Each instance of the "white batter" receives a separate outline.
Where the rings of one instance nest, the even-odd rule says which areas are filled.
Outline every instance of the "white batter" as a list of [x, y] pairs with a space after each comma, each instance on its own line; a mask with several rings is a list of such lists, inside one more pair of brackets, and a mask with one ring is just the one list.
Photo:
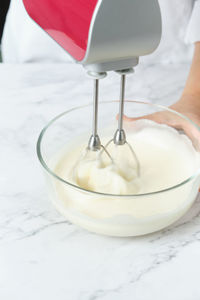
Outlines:
[[[68, 148], [64, 154], [60, 158], [59, 162], [55, 168], [55, 172], [62, 178], [88, 190], [104, 193], [124, 195], [153, 192], [168, 188], [178, 184], [195, 173], [199, 166], [199, 153], [196, 152], [190, 140], [184, 135], [179, 133], [175, 130], [165, 125], [159, 125], [151, 121], [144, 120], [136, 122], [133, 128], [130, 128], [127, 134], [127, 139], [136, 153], [140, 164], [140, 177], [137, 176], [135, 160], [127, 145], [121, 146], [116, 146], [112, 143], [108, 150], [114, 161], [113, 164], [104, 152], [103, 156], [96, 152], [88, 152], [84, 157], [85, 151], [82, 149], [87, 146], [81, 144], [72, 149]], [[101, 139], [104, 144], [111, 138], [109, 137]], [[76, 164], [80, 156], [80, 161]]]
[[[118, 146], [112, 145], [108, 149], [115, 163], [111, 163], [110, 159], [104, 154], [100, 157], [95, 153], [88, 153], [85, 158], [77, 164], [77, 159], [84, 150], [85, 144], [84, 145], [77, 140], [76, 147], [68, 147], [53, 159], [54, 172], [65, 180], [81, 187], [87, 190], [103, 193], [123, 195], [144, 194], [158, 191], [169, 188], [180, 183], [196, 173], [200, 165], [200, 155], [194, 148], [190, 140], [184, 135], [165, 125], [160, 125], [148, 120], [141, 120], [134, 123], [128, 130], [126, 128], [127, 139], [136, 153], [140, 163], [140, 177], [137, 176], [135, 160], [127, 146]], [[154, 231], [166, 226], [178, 218], [188, 209], [195, 197], [198, 189], [198, 184], [193, 187], [194, 181], [190, 181], [189, 183], [169, 192], [154, 194], [149, 196], [145, 195], [138, 197], [119, 198], [114, 196], [99, 196], [95, 194], [84, 193], [58, 182], [55, 186], [57, 195], [56, 205], [61, 212], [74, 222], [92, 231], [114, 235], [135, 235], [142, 234]], [[101, 140], [104, 145], [111, 137], [109, 132], [108, 136]], [[134, 220], [145, 220], [144, 224], [136, 225]], [[75, 216], [73, 212], [78, 212], [79, 216]], [[146, 219], [151, 218], [150, 224]], [[95, 222], [101, 220], [101, 224]], [[84, 220], [83, 217], [90, 218]]]

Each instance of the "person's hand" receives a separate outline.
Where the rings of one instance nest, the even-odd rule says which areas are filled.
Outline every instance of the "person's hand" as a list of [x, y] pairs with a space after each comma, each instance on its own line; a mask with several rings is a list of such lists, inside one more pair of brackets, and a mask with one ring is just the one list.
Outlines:
[[[183, 95], [180, 100], [171, 106], [168, 108], [170, 108], [182, 114], [187, 117], [196, 124], [200, 126], [200, 96], [187, 95]], [[177, 129], [186, 129], [184, 128], [189, 126], [188, 122], [181, 118], [179, 116], [167, 111], [163, 111], [142, 117], [137, 118], [133, 118], [130, 116], [126, 116], [123, 118], [127, 121], [133, 122], [133, 121], [141, 119], [147, 119], [152, 120], [158, 123], [163, 123], [173, 127]]]
[[[124, 116], [125, 121], [133, 122], [133, 127], [135, 121], [142, 119], [147, 119], [163, 124], [173, 127], [179, 130], [183, 130], [185, 133], [191, 140], [196, 148], [200, 151], [200, 130], [191, 123], [177, 115], [173, 114], [169, 111], [163, 111], [137, 118], [133, 118], [130, 116]], [[169, 107], [170, 108], [182, 114], [188, 118], [197, 125], [200, 126], [200, 95], [190, 95], [184, 94], [178, 102]]]
[[[196, 42], [194, 46], [194, 53], [192, 62], [190, 70], [181, 99], [176, 103], [170, 107], [172, 109], [186, 116], [197, 125], [200, 126], [200, 83], [199, 85], [200, 79], [200, 42]], [[192, 131], [192, 128], [196, 128], [188, 123], [190, 122], [185, 121], [179, 117], [171, 114], [170, 112], [164, 111], [160, 112], [144, 117], [158, 122], [165, 123], [170, 126], [174, 127], [178, 129], [182, 129], [187, 133]], [[126, 120], [132, 121], [136, 120], [130, 117], [125, 117]], [[200, 137], [199, 140], [200, 142]]]

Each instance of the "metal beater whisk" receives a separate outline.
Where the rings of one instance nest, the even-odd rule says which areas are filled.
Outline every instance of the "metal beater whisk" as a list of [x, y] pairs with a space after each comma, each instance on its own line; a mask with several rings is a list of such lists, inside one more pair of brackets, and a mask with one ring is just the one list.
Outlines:
[[93, 101], [93, 114], [92, 129], [92, 133], [89, 140], [88, 144], [85, 150], [81, 155], [75, 165], [73, 169], [73, 176], [76, 177], [78, 168], [79, 165], [85, 161], [97, 158], [101, 155], [102, 151], [106, 153], [108, 158], [110, 159], [111, 163], [113, 163], [113, 160], [111, 156], [107, 150], [101, 143], [98, 133], [98, 110], [99, 90], [99, 79], [106, 77], [107, 73], [97, 73], [89, 72], [88, 75], [93, 78], [94, 82]]
[[133, 69], [126, 69], [128, 70], [116, 71], [121, 75], [120, 94], [119, 109], [118, 124], [118, 128], [115, 133], [114, 136], [113, 140], [112, 138], [106, 145], [105, 147], [106, 151], [108, 147], [112, 142], [116, 145], [119, 146], [127, 145], [133, 157], [136, 164], [137, 176], [140, 176], [140, 166], [139, 161], [136, 154], [133, 149], [131, 145], [127, 142], [126, 138], [126, 134], [123, 128], [123, 124], [124, 106], [125, 90], [125, 86], [126, 74], [133, 73]]
[[93, 102], [93, 115], [92, 130], [92, 134], [89, 140], [85, 155], [90, 151], [99, 151], [102, 149], [107, 155], [111, 161], [112, 163], [113, 161], [111, 156], [109, 153], [101, 143], [98, 133], [98, 111], [99, 91], [99, 80], [105, 78], [107, 74], [104, 72], [100, 73], [90, 72], [88, 74], [89, 76], [94, 78], [94, 83]]
[[[90, 137], [86, 150], [77, 163], [76, 168], [82, 160], [86, 159], [88, 155], [93, 153], [98, 152], [98, 156], [96, 157], [101, 157], [103, 152], [105, 152], [112, 163], [117, 164], [115, 160], [110, 154], [110, 153], [107, 149], [109, 145], [113, 142], [115, 145], [120, 146], [127, 145], [128, 149], [129, 149], [134, 160], [134, 166], [136, 163], [136, 168], [137, 176], [141, 175], [140, 174], [140, 167], [138, 159], [131, 145], [127, 141], [125, 132], [123, 128], [124, 103], [125, 89], [125, 82], [126, 74], [134, 72], [132, 69], [127, 69], [129, 70], [117, 71], [121, 76], [120, 98], [119, 107], [119, 111], [118, 128], [115, 133], [114, 138], [107, 143], [105, 147], [102, 145], [98, 133], [98, 113], [99, 83], [99, 79], [105, 78], [106, 73], [90, 73], [88, 74], [94, 78], [94, 88], [93, 111], [92, 134]], [[74, 172], [77, 170], [74, 168]]]

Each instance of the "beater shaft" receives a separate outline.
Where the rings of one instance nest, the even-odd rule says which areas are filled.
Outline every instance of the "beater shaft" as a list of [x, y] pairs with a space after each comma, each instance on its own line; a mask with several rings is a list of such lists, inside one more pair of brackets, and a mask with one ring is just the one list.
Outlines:
[[123, 122], [124, 106], [125, 90], [125, 81], [126, 77], [124, 76], [126, 76], [124, 73], [122, 76], [121, 74], [121, 78], [120, 95], [120, 99], [119, 110], [119, 114], [118, 129], [121, 130], [123, 126]]
[[99, 79], [94, 79], [94, 91], [93, 108], [93, 119], [92, 134], [89, 140], [88, 147], [89, 150], [96, 151], [100, 150], [101, 146], [101, 142], [99, 137], [97, 133], [98, 123], [98, 107], [99, 89]]
[[93, 114], [93, 136], [96, 136], [97, 134], [98, 118], [98, 106], [99, 90], [99, 81], [98, 79], [94, 79], [94, 97]]
[[124, 107], [125, 89], [125, 82], [126, 76], [127, 75], [123, 74], [121, 76], [120, 94], [119, 110], [118, 123], [118, 128], [114, 136], [114, 143], [117, 145], [124, 145], [126, 142], [126, 136], [125, 132], [123, 128], [123, 123]]

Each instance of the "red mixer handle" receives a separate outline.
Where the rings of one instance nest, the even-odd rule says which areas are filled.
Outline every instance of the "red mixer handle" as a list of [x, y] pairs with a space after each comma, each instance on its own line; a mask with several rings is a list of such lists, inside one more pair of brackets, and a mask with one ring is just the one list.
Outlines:
[[61, 46], [73, 57], [80, 62], [84, 57], [86, 52], [88, 39], [89, 30], [92, 17], [98, 0], [55, 0], [23, 0], [24, 5], [30, 17], [44, 30]]
[[161, 35], [161, 15], [158, 0], [23, 0], [26, 9], [33, 20], [37, 23], [72, 56], [75, 60], [83, 65], [88, 71], [100, 73], [110, 71], [128, 69], [137, 65], [140, 56], [152, 53], [157, 47], [160, 41]]

